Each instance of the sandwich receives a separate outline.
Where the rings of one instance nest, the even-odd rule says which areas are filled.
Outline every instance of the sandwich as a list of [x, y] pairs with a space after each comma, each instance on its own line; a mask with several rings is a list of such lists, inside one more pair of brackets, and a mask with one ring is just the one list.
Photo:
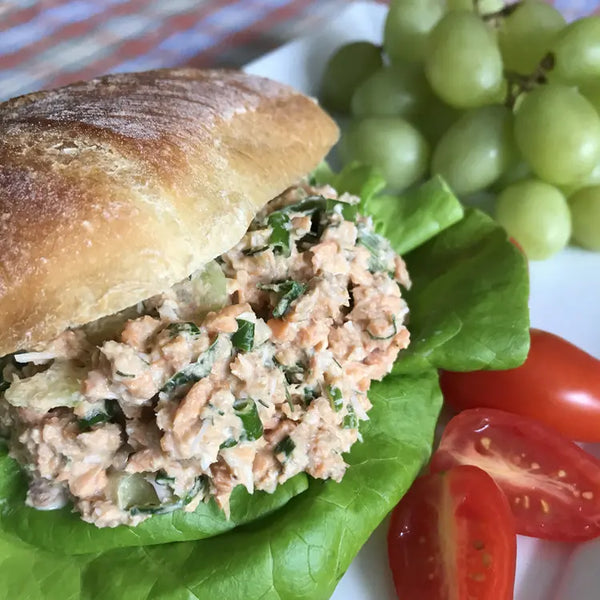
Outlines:
[[[527, 347], [526, 307], [519, 259], [501, 233], [479, 212], [467, 215], [442, 181], [432, 180], [403, 203], [381, 195], [378, 175], [357, 165], [340, 177], [319, 165], [338, 137], [337, 126], [312, 99], [273, 81], [233, 71], [174, 69], [110, 76], [17, 98], [0, 105], [0, 429], [6, 448], [0, 472], [0, 555], [27, 552], [55, 568], [79, 570], [72, 597], [117, 598], [171, 597], [186, 578], [198, 576], [196, 598], [326, 598], [368, 534], [404, 492], [427, 457], [440, 404], [435, 357], [455, 343], [460, 330], [445, 336], [435, 329], [439, 298], [413, 311], [410, 296], [412, 271], [399, 253], [421, 247], [425, 255], [414, 263], [423, 294], [423, 264], [433, 251], [422, 244], [443, 230], [484, 231], [503, 260], [498, 267], [500, 298], [513, 307], [511, 331], [497, 335], [487, 366], [520, 361]], [[105, 582], [91, 593], [90, 578], [97, 563], [108, 560], [117, 569], [151, 560], [138, 581], [150, 577], [157, 592], [123, 590]], [[197, 556], [201, 569], [172, 570], [177, 552]], [[265, 543], [281, 567], [262, 578]], [[22, 598], [57, 598], [57, 593], [39, 585]], [[469, 304], [476, 330], [490, 326]], [[417, 347], [411, 355], [409, 319]], [[456, 359], [469, 369], [468, 351]], [[309, 535], [295, 529], [306, 519]], [[240, 582], [240, 561], [249, 576]], [[292, 591], [281, 592], [280, 575]]]

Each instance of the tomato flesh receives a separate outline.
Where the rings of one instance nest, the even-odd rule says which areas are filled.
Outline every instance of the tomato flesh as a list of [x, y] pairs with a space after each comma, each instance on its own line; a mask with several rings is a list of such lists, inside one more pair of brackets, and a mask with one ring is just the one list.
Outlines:
[[521, 367], [503, 371], [478, 371], [466, 373], [448, 372], [441, 373], [440, 381], [445, 401], [457, 410], [479, 407], [495, 408], [534, 418], [552, 427], [570, 439], [581, 441], [600, 442], [600, 361], [562, 338], [544, 331], [532, 329], [529, 355]]
[[507, 497], [515, 519], [517, 533], [547, 539], [569, 541], [587, 540], [600, 535], [600, 461], [551, 429], [531, 419], [492, 409], [471, 409], [461, 413], [451, 420], [444, 431], [439, 446], [432, 459], [430, 466], [432, 472], [444, 471], [457, 465], [475, 465], [490, 474]]
[[425, 598], [429, 600], [512, 600], [516, 557], [516, 538], [513, 519], [506, 499], [492, 479], [484, 472], [474, 467], [460, 465], [444, 473], [427, 475], [418, 479], [393, 512], [388, 537], [388, 555], [398, 597], [402, 600]]

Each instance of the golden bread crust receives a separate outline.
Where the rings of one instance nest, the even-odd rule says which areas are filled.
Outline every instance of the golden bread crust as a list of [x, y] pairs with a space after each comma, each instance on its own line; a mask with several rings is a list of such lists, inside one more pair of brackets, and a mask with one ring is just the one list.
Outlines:
[[68, 327], [77, 326], [115, 312], [168, 288], [239, 241], [258, 209], [316, 166], [339, 136], [337, 127], [315, 102], [284, 85], [236, 71], [175, 69], [112, 75], [50, 91], [32, 94], [0, 103], [0, 356], [49, 340]]

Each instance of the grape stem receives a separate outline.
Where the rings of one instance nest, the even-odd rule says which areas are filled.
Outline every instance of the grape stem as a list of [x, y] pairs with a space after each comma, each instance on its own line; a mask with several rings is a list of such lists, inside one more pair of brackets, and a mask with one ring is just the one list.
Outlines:
[[498, 11], [486, 14], [481, 14], [479, 7], [480, 0], [473, 0], [476, 11], [482, 19], [485, 22], [497, 28], [502, 24], [503, 19], [509, 16], [519, 8], [524, 3], [521, 1], [507, 5]]
[[534, 71], [530, 74], [524, 75], [511, 71], [505, 71], [504, 75], [507, 81], [508, 86], [505, 104], [509, 109], [513, 109], [519, 96], [523, 93], [529, 92], [539, 86], [548, 83], [547, 73], [554, 68], [555, 62], [555, 57], [553, 53], [548, 53], [542, 59]]

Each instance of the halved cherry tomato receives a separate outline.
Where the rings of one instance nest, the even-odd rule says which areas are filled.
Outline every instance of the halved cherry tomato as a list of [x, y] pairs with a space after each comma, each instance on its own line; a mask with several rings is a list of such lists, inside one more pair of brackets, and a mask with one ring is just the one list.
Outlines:
[[414, 599], [441, 600], [512, 600], [516, 557], [516, 538], [513, 519], [506, 498], [490, 476], [476, 467], [462, 466], [440, 474], [427, 475], [418, 479], [393, 512], [388, 537], [388, 555], [398, 597], [402, 600]]
[[600, 461], [554, 431], [532, 419], [492, 409], [472, 409], [464, 411], [453, 418], [446, 427], [430, 465], [431, 472], [443, 471], [458, 465], [474, 465], [486, 471], [496, 482], [506, 495], [515, 518], [517, 533], [540, 538], [570, 541], [591, 539], [600, 535]]
[[480, 407], [494, 408], [532, 417], [552, 427], [570, 439], [581, 441], [600, 442], [600, 361], [562, 338], [544, 331], [532, 329], [530, 351], [527, 359], [521, 367], [503, 371], [478, 371], [466, 373], [441, 372], [440, 382], [445, 400], [456, 410]]

